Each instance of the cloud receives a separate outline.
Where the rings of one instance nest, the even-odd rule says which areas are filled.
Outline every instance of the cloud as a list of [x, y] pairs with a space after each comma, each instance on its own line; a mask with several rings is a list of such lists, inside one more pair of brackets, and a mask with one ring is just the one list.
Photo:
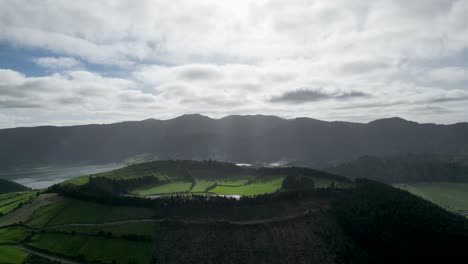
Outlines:
[[0, 108], [37, 108], [42, 107], [38, 104], [37, 104], [25, 101], [17, 100], [0, 100]]
[[371, 0], [349, 1], [319, 1], [297, 0], [286, 3], [280, 0], [259, 1], [251, 0], [236, 2], [230, 1], [202, 0], [198, 1], [180, 0], [175, 9], [173, 3], [161, 0], [142, 0], [136, 5], [124, 0], [117, 0], [110, 4], [99, 1], [85, 5], [65, 4], [58, 0], [20, 4], [13, 0], [2, 1], [0, 12], [0, 39], [21, 46], [46, 49], [54, 52], [75, 56], [94, 63], [122, 65], [135, 65], [141, 60], [174, 64], [199, 63], [217, 61], [236, 63], [282, 59], [309, 58], [329, 60], [341, 59], [371, 59], [378, 56], [394, 59], [402, 56], [418, 58], [438, 57], [457, 53], [468, 46], [468, 39], [462, 35], [468, 30], [463, 11], [468, 9], [465, 1], [439, 0], [417, 0], [406, 2], [385, 0], [376, 2]]
[[183, 68], [178, 74], [179, 79], [180, 79], [188, 81], [207, 80], [220, 79], [221, 75], [219, 71], [217, 71], [216, 67], [212, 67], [204, 65], [191, 65], [189, 66], [184, 66]]
[[366, 97], [370, 96], [370, 95], [360, 91], [331, 92], [333, 93], [323, 91], [322, 89], [313, 89], [303, 88], [292, 91], [289, 91], [277, 96], [270, 99], [271, 102], [280, 103], [304, 103], [313, 102], [332, 99], [339, 100], [345, 100], [355, 98]]
[[[0, 70], [0, 101], [4, 102], [8, 117], [0, 122], [34, 124], [42, 122], [62, 124], [72, 122], [105, 122], [152, 117], [167, 118], [188, 112], [198, 112], [216, 117], [232, 114], [274, 114], [286, 117], [307, 116], [324, 119], [345, 118], [359, 121], [386, 116], [390, 112], [419, 120], [432, 118], [439, 122], [462, 121], [468, 108], [461, 94], [468, 89], [467, 70], [468, 38], [467, 1], [455, 0], [373, 1], [277, 0], [255, 1], [180, 0], [176, 3], [160, 0], [141, 0], [136, 4], [128, 0], [93, 1], [86, 4], [58, 1], [31, 1], [26, 4], [13, 0], [5, 0], [0, 2], [0, 45], [8, 45], [27, 56], [42, 57], [30, 62], [47, 69], [46, 74], [31, 71], [30, 65], [18, 66], [13, 62], [1, 64], [16, 70]], [[432, 117], [414, 109], [432, 104], [443, 105], [448, 111], [435, 113]], [[159, 106], [165, 111], [153, 111]], [[290, 88], [307, 87], [295, 91]]]
[[137, 90], [128, 90], [123, 92], [119, 93], [119, 98], [122, 103], [126, 104], [130, 103], [143, 104], [152, 104], [156, 102], [155, 96], [151, 94], [144, 94]]
[[[39, 116], [46, 117], [47, 122], [58, 122], [62, 125], [69, 115], [80, 113], [82, 122], [86, 120], [97, 120], [101, 119], [109, 121], [119, 121], [124, 117], [130, 118], [132, 116], [149, 117], [141, 109], [148, 107], [158, 108], [162, 103], [156, 96], [150, 93], [145, 93], [135, 88], [136, 84], [134, 81], [118, 78], [104, 77], [97, 74], [85, 71], [67, 71], [63, 73], [39, 77], [28, 77], [17, 72], [9, 70], [0, 70], [0, 108], [11, 110], [18, 120], [27, 120], [33, 124], [39, 121], [30, 121]], [[104, 112], [127, 113], [127, 115], [119, 116], [113, 116], [113, 120], [99, 114]]]
[[459, 82], [468, 81], [468, 69], [459, 67], [440, 67], [442, 68], [438, 68], [428, 71], [427, 76], [430, 79], [434, 81], [439, 81], [447, 83], [454, 83]]
[[460, 90], [451, 90], [453, 91], [442, 92], [433, 95], [425, 101], [428, 103], [447, 103], [464, 101], [468, 101], [468, 92]]
[[352, 74], [356, 74], [370, 72], [381, 69], [385, 69], [389, 67], [388, 63], [384, 61], [355, 61], [351, 62], [348, 62], [344, 64], [340, 67], [340, 71], [343, 73]]
[[66, 69], [75, 67], [80, 65], [81, 63], [77, 60], [75, 58], [67, 57], [41, 57], [43, 58], [39, 58], [35, 59], [35, 63], [41, 66], [42, 67], [54, 69]]

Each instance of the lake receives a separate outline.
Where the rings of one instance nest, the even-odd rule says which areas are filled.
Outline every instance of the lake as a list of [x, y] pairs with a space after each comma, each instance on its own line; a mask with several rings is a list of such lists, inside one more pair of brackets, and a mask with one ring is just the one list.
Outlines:
[[0, 178], [10, 180], [34, 189], [42, 189], [75, 177], [103, 172], [121, 168], [124, 166], [123, 164], [113, 163], [112, 164], [94, 165], [79, 165], [71, 166], [49, 167], [40, 168], [9, 171], [0, 172]]

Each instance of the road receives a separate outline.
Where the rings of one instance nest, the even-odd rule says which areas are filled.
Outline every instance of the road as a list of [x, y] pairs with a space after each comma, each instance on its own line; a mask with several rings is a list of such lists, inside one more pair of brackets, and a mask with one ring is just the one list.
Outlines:
[[38, 251], [34, 249], [25, 246], [23, 245], [17, 244], [12, 246], [31, 254], [37, 255], [44, 258], [48, 259], [52, 261], [57, 261], [66, 264], [86, 264], [86, 262], [80, 262], [72, 260], [67, 259], [59, 256], [49, 254], [44, 252]]
[[66, 227], [88, 227], [109, 226], [125, 224], [138, 223], [156, 223], [169, 222], [187, 224], [195, 224], [199, 225], [214, 224], [224, 224], [242, 226], [265, 224], [287, 221], [306, 216], [317, 211], [312, 211], [302, 212], [282, 217], [267, 218], [263, 219], [259, 219], [240, 221], [232, 221], [211, 219], [197, 220], [175, 219], [135, 219], [118, 221], [101, 223], [78, 223], [58, 225], [47, 227], [44, 229], [54, 229]]

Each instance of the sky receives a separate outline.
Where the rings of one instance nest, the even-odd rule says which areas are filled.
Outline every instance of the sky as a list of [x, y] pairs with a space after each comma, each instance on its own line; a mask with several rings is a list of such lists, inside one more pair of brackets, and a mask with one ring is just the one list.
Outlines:
[[105, 123], [152, 118], [167, 119], [184, 114], [198, 113], [215, 118], [231, 115], [262, 114], [287, 118], [308, 117], [325, 120], [368, 122], [376, 119], [397, 116], [413, 121], [448, 124], [468, 121], [468, 0], [232, 0], [152, 0], [128, 1], [0, 0], [0, 128], [45, 125], [74, 125], [92, 123]]

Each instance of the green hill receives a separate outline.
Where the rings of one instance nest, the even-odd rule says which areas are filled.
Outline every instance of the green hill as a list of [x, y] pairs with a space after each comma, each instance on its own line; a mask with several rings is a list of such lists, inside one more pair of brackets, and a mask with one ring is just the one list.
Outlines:
[[3, 179], [0, 179], [0, 194], [8, 193], [13, 192], [18, 192], [28, 190], [29, 188], [20, 184], [16, 183], [15, 182]]
[[123, 194], [129, 195], [144, 196], [172, 194], [208, 194], [231, 195], [256, 195], [276, 192], [281, 190], [283, 180], [288, 177], [308, 177], [317, 188], [325, 188], [331, 186], [343, 186], [350, 184], [349, 180], [343, 177], [328, 173], [310, 169], [293, 167], [287, 168], [249, 168], [238, 166], [234, 164], [214, 161], [198, 161], [177, 160], [173, 161], [155, 161], [131, 165], [127, 167], [108, 172], [80, 177], [59, 184], [61, 188], [75, 189], [84, 192]]
[[[54, 186], [43, 193], [27, 192], [0, 195], [5, 214], [0, 216], [0, 261], [18, 263], [61, 259], [65, 261], [83, 263], [317, 263], [333, 264], [348, 263], [449, 263], [468, 257], [468, 220], [407, 192], [384, 184], [368, 180], [357, 180], [353, 182], [332, 174], [303, 168], [242, 168], [230, 163], [181, 161], [157, 161], [127, 167], [107, 173], [99, 174]], [[169, 189], [168, 184], [172, 184], [171, 196], [157, 195], [151, 198], [138, 194], [135, 190]], [[220, 191], [232, 193], [243, 191], [245, 195], [238, 199], [214, 195]], [[191, 192], [200, 183], [202, 192]], [[35, 252], [40, 252], [40, 260]]]

